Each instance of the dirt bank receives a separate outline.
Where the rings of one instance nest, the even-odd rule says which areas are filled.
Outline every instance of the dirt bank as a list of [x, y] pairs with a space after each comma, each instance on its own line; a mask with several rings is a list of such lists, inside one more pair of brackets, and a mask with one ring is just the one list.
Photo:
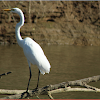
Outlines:
[[72, 45], [89, 46], [87, 45], [99, 46], [100, 44], [100, 2], [99, 4], [100, 1], [95, 2], [91, 1], [86, 2], [66, 1], [29, 1], [31, 2], [25, 1], [0, 1], [0, 40], [0, 44], [16, 44], [15, 31], [15, 26], [18, 21], [19, 21], [19, 17], [17, 14], [13, 14], [6, 12], [2, 11], [1, 9], [8, 8], [12, 8], [16, 7], [20, 8], [24, 12], [25, 18], [25, 24], [21, 29], [21, 36], [24, 38], [28, 36], [29, 37], [30, 37], [40, 44], [51, 44], [68, 45]]

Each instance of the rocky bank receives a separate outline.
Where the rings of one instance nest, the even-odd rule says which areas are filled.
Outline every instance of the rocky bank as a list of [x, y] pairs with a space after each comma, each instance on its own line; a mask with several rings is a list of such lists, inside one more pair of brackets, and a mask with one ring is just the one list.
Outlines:
[[51, 44], [66, 45], [70, 45], [89, 46], [99, 46], [100, 44], [100, 1], [80, 1], [82, 2], [74, 1], [0, 1], [0, 44], [16, 44], [15, 32], [15, 28], [16, 24], [20, 19], [18, 15], [2, 11], [2, 9], [8, 8], [12, 8], [16, 7], [21, 8], [25, 16], [25, 23], [23, 27], [21, 29], [21, 35], [23, 38], [28, 37], [30, 37], [40, 44], [46, 44], [50, 45]]

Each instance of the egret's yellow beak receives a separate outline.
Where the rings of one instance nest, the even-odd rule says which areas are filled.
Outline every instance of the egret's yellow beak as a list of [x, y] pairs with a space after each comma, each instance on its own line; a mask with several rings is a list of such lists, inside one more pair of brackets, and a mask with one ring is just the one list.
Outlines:
[[11, 9], [3, 9], [3, 11], [11, 11]]

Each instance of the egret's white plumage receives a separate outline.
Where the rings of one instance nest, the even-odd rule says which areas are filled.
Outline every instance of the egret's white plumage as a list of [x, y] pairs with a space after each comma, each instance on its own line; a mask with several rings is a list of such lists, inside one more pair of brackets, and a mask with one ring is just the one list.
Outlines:
[[[31, 62], [33, 65], [37, 65], [40, 72], [44, 75], [45, 73], [49, 73], [50, 71], [50, 66], [51, 68], [50, 64], [43, 51], [39, 44], [35, 42], [35, 41], [28, 37], [24, 39], [23, 40], [20, 34], [20, 29], [22, 25], [23, 27], [24, 23], [24, 15], [22, 11], [18, 8], [13, 8], [11, 9], [4, 9], [4, 11], [9, 11], [15, 13], [17, 13], [20, 17], [20, 21], [21, 22], [17, 23], [15, 30], [16, 38], [18, 43], [21, 48], [22, 46], [25, 55], [28, 61], [28, 63], [30, 71], [30, 76], [28, 84], [28, 87], [30, 82], [31, 76], [31, 67], [30, 69], [31, 66]], [[28, 92], [28, 88], [27, 86], [27, 90]]]
[[39, 45], [40, 44], [38, 44], [34, 41], [31, 39], [27, 37], [27, 38], [24, 39], [24, 43], [23, 48], [24, 53], [28, 61], [32, 63], [33, 65], [37, 65], [40, 71], [44, 76], [45, 73], [49, 73], [50, 69], [50, 65], [49, 62], [44, 54], [43, 50], [42, 49]]

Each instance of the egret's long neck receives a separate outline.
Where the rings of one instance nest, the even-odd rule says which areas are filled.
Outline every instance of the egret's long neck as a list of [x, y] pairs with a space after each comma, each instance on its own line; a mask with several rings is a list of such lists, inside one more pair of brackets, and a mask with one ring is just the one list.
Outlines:
[[20, 34], [20, 29], [22, 25], [23, 27], [24, 23], [24, 16], [22, 12], [18, 13], [18, 14], [20, 17], [20, 21], [21, 22], [17, 23], [15, 30], [15, 31], [17, 42], [21, 48], [23, 45], [23, 41], [21, 40], [23, 40]]

